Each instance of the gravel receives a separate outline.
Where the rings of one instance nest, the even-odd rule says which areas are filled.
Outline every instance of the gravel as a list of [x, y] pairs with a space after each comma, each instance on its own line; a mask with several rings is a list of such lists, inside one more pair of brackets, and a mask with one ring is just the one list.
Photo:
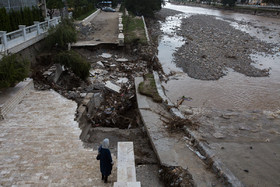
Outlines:
[[269, 76], [269, 70], [267, 69], [259, 70], [251, 64], [254, 63], [250, 58], [250, 54], [254, 52], [258, 52], [273, 53], [270, 51], [272, 45], [260, 41], [246, 33], [238, 30], [231, 26], [229, 22], [217, 19], [213, 16], [199, 15], [194, 15], [190, 17], [182, 20], [181, 30], [177, 30], [177, 34], [185, 38], [185, 44], [174, 53], [175, 59], [175, 63], [180, 67], [192, 78], [204, 80], [216, 80], [225, 75], [228, 68], [232, 69], [247, 76], [258, 77]]

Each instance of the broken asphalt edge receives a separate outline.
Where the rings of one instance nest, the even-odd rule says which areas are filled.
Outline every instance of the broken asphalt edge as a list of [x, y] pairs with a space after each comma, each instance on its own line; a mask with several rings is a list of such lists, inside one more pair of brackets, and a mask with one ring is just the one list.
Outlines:
[[101, 11], [102, 10], [98, 9], [97, 10], [81, 21], [83, 25], [86, 25], [87, 24], [97, 16]]
[[[203, 153], [203, 154], [206, 158], [206, 160], [210, 163], [212, 163], [212, 170], [227, 183], [231, 186], [236, 187], [243, 187], [244, 185], [221, 161], [220, 159], [216, 157], [212, 150], [210, 150], [204, 142], [200, 141], [196, 134], [193, 131], [186, 127], [184, 129], [186, 133], [186, 134], [190, 135], [193, 140], [195, 141], [195, 145], [197, 145], [198, 150]], [[168, 108], [172, 114], [172, 115], [185, 119], [184, 115], [180, 112], [165, 94], [165, 93], [161, 85], [161, 83], [158, 72], [154, 71], [153, 70], [154, 79], [156, 84], [157, 90], [160, 96], [163, 100], [163, 104]]]

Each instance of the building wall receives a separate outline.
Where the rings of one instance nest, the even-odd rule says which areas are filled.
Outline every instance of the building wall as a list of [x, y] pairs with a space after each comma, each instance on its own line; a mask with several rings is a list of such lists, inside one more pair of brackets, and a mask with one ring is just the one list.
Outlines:
[[5, 7], [8, 12], [10, 9], [19, 10], [21, 8], [25, 7], [29, 7], [31, 8], [33, 6], [37, 7], [39, 2], [41, 1], [39, 0], [0, 0], [0, 7]]

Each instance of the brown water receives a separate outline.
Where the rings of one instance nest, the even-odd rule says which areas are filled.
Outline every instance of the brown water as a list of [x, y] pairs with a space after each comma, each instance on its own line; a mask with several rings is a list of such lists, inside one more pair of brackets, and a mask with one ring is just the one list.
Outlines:
[[166, 7], [164, 7], [183, 12], [182, 14], [168, 17], [166, 22], [162, 23], [163, 36], [159, 39], [158, 55], [163, 67], [165, 73], [176, 72], [167, 83], [163, 85], [166, 89], [167, 96], [175, 103], [183, 96], [193, 98], [182, 103], [191, 107], [207, 107], [218, 109], [253, 110], [275, 110], [280, 108], [280, 55], [279, 48], [273, 49], [278, 52], [273, 55], [261, 54], [252, 54], [251, 57], [254, 61], [257, 68], [270, 68], [270, 76], [260, 78], [248, 77], [229, 69], [226, 76], [216, 81], [204, 81], [191, 78], [179, 68], [176, 65], [173, 61], [173, 54], [175, 50], [183, 45], [183, 38], [175, 34], [174, 30], [180, 26], [182, 18], [195, 14], [213, 15], [220, 19], [230, 22], [232, 26], [257, 38], [263, 41], [276, 44], [280, 46], [280, 19], [269, 18], [244, 14], [227, 12], [216, 10], [194, 7], [172, 5], [167, 3]]

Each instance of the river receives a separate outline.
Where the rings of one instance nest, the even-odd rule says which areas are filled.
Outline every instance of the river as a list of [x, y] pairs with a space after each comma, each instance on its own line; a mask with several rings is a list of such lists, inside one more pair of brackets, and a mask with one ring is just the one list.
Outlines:
[[[263, 110], [274, 111], [280, 108], [280, 54], [279, 50], [280, 44], [280, 20], [278, 19], [231, 12], [197, 7], [174, 5], [167, 3], [164, 8], [166, 8], [182, 12], [181, 14], [167, 17], [165, 22], [161, 23], [162, 36], [159, 38], [158, 57], [165, 73], [175, 72], [164, 85], [167, 95], [174, 104], [183, 96], [189, 98], [183, 102], [183, 105], [198, 108], [210, 108], [222, 110], [230, 109], [233, 110]], [[184, 38], [176, 34], [175, 30], [180, 28], [182, 19], [196, 14], [209, 15], [214, 16], [218, 19], [230, 22], [231, 26], [237, 29], [247, 33], [261, 41], [274, 44], [277, 46], [272, 50], [277, 51], [272, 54], [256, 53], [252, 53], [250, 57], [254, 62], [254, 66], [261, 69], [267, 68], [270, 69], [268, 77], [248, 77], [231, 69], [227, 69], [226, 75], [218, 80], [214, 80], [209, 81], [194, 79], [190, 77], [180, 68], [174, 63], [174, 52], [184, 44]]]

